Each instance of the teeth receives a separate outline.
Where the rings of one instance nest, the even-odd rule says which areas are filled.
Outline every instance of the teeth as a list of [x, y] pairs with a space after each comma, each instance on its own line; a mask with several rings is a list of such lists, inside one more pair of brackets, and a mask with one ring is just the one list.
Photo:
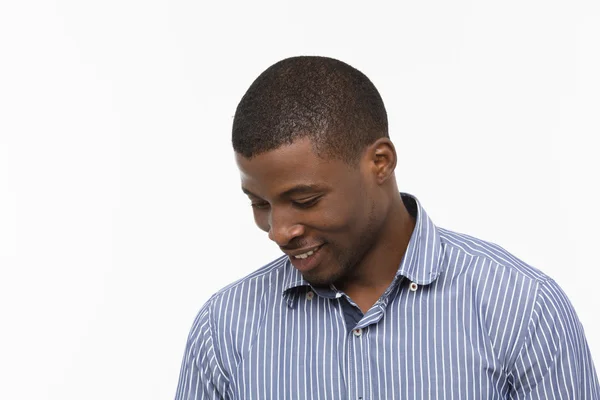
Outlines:
[[311, 251], [295, 256], [296, 259], [305, 259], [314, 254], [314, 252], [312, 249]]

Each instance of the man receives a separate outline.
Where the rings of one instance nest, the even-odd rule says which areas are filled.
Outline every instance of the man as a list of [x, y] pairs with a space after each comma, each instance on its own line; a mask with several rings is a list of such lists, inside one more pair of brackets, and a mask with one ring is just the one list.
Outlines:
[[215, 294], [202, 308], [191, 329], [181, 371], [176, 399], [369, 399], [600, 399], [600, 388], [583, 330], [565, 294], [553, 280], [496, 245], [435, 226], [415, 196], [399, 192], [394, 175], [397, 157], [389, 137], [385, 107], [377, 90], [365, 75], [343, 62], [324, 57], [293, 57], [272, 65], [254, 81], [237, 107], [233, 125], [233, 145], [243, 187], [251, 202], [256, 223], [286, 254]]

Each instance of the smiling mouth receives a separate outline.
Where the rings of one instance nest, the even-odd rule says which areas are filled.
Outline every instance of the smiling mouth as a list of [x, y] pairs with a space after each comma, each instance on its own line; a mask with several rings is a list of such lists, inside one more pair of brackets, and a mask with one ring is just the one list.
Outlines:
[[298, 255], [292, 256], [296, 259], [306, 259], [310, 257], [318, 251], [322, 246], [322, 245], [315, 249]]

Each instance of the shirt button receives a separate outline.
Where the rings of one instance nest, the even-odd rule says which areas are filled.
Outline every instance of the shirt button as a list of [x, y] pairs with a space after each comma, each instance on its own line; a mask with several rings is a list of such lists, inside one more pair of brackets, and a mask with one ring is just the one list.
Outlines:
[[312, 291], [308, 291], [306, 294], [306, 299], [310, 301], [311, 300], [314, 298], [314, 292]]
[[414, 292], [417, 291], [418, 287], [418, 286], [415, 282], [411, 282], [410, 287], [409, 285], [410, 290]]
[[358, 328], [353, 330], [353, 334], [357, 337], [360, 337], [362, 335], [363, 331], [361, 328]]

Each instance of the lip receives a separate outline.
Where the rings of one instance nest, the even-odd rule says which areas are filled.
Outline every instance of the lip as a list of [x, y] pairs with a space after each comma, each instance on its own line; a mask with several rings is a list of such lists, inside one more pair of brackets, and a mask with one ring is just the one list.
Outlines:
[[322, 244], [314, 246], [313, 246], [289, 252], [286, 251], [285, 253], [291, 258], [293, 258], [298, 255], [306, 253], [310, 251], [314, 251], [324, 245]]
[[[292, 252], [295, 254], [291, 256], [291, 253], [287, 253], [291, 263], [296, 269], [302, 273], [307, 272], [317, 267], [320, 263], [323, 257], [322, 247], [324, 247], [324, 243], [323, 245], [315, 246], [298, 251]], [[305, 259], [298, 259], [293, 256], [302, 254], [315, 249], [317, 250], [314, 254]]]

